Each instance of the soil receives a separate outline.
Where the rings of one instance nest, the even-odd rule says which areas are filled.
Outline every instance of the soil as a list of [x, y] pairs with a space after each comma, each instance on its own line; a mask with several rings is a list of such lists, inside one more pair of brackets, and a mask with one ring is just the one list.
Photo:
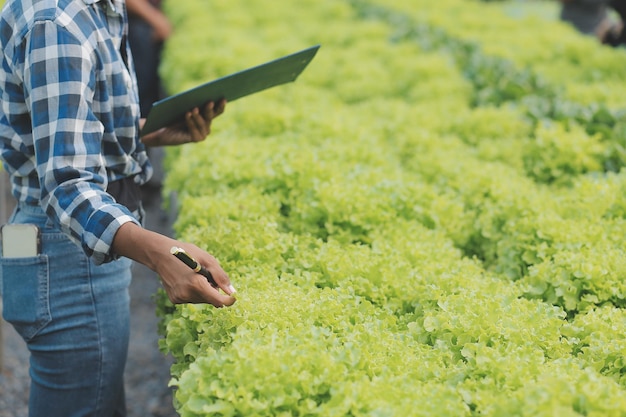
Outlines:
[[[172, 405], [172, 392], [169, 386], [171, 359], [158, 350], [157, 318], [155, 312], [154, 292], [161, 286], [157, 277], [151, 270], [137, 263], [134, 267], [133, 279], [130, 290], [131, 294], [131, 337], [125, 379], [128, 417], [173, 417], [178, 416]], [[1, 320], [0, 350], [0, 417], [28, 417], [27, 409], [29, 389], [28, 364], [28, 351], [25, 344], [9, 324]], [[171, 226], [174, 217], [163, 210], [160, 189], [153, 187], [143, 189], [144, 203], [147, 214], [145, 227], [172, 236]], [[0, 198], [0, 205], [8, 205], [10, 200], [3, 194]], [[8, 212], [4, 207], [0, 214]], [[7, 219], [0, 219], [2, 223]]]

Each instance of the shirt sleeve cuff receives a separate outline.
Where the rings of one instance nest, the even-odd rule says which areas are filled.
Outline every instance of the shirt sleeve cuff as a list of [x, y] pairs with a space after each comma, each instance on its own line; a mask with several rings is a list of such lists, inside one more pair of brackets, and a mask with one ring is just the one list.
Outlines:
[[109, 262], [119, 258], [119, 255], [113, 253], [112, 248], [113, 240], [119, 228], [124, 224], [131, 222], [141, 226], [140, 222], [124, 206], [117, 204], [113, 204], [102, 208], [94, 213], [90, 218], [84, 232], [81, 244], [85, 252], [93, 261], [97, 265]]

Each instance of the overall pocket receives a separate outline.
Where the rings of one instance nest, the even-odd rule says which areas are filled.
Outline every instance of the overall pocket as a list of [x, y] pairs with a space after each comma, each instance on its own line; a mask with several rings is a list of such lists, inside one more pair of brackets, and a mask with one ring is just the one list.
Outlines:
[[2, 315], [5, 320], [13, 325], [17, 332], [27, 341], [31, 339], [47, 325], [51, 320], [49, 296], [49, 271], [47, 254], [34, 257], [20, 258], [0, 258], [2, 299]]

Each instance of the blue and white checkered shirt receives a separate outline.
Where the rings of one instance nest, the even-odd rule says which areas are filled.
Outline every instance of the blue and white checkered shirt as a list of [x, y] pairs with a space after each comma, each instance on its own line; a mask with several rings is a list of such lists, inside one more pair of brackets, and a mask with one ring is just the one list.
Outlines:
[[145, 150], [138, 137], [139, 108], [134, 69], [126, 41], [127, 25], [125, 3], [121, 0], [7, 0], [0, 16], [0, 156], [11, 178], [13, 193], [21, 204], [40, 205], [60, 229], [75, 240], [96, 263], [108, 262], [117, 256], [111, 252], [113, 237], [120, 226], [127, 222], [138, 222], [126, 207], [119, 204], [105, 191], [109, 182], [131, 176], [139, 183], [146, 182], [152, 172]]

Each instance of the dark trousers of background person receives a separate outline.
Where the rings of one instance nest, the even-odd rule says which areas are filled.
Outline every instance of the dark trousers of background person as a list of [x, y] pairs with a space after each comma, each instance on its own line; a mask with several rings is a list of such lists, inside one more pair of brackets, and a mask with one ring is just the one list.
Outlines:
[[160, 65], [163, 43], [155, 41], [152, 27], [145, 21], [137, 17], [129, 16], [129, 41], [134, 61], [138, 84], [141, 112], [142, 117], [146, 117], [150, 109], [152, 103], [164, 97], [163, 87], [161, 81], [158, 70]]
[[[129, 42], [134, 62], [137, 79], [141, 112], [141, 117], [147, 117], [151, 107], [154, 102], [166, 97], [166, 94], [159, 73], [163, 43], [155, 41], [152, 27], [145, 21], [137, 17], [129, 16]], [[162, 165], [163, 153], [163, 148], [148, 148], [148, 154], [154, 170], [153, 178], [146, 185], [159, 188], [162, 183], [164, 174]]]

